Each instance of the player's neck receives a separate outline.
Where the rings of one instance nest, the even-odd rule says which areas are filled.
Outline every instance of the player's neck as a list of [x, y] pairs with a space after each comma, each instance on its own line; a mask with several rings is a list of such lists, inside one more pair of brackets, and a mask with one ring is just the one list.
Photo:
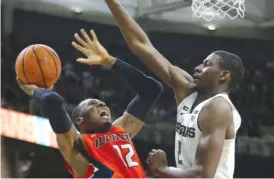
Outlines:
[[90, 130], [86, 130], [86, 131], [82, 133], [87, 134], [91, 134], [96, 133], [94, 131]]
[[220, 88], [206, 92], [199, 92], [199, 98], [206, 99], [207, 99], [221, 93], [226, 94], [228, 94], [227, 90], [221, 89], [223, 88]]

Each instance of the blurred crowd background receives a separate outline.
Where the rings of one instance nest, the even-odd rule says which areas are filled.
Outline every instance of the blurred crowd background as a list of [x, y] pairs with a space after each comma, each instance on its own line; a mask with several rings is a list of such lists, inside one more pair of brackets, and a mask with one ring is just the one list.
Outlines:
[[[13, 20], [12, 31], [9, 35], [2, 34], [1, 43], [1, 107], [4, 108], [40, 116], [39, 107], [35, 102], [20, 90], [16, 83], [14, 66], [16, 58], [20, 51], [31, 44], [45, 44], [53, 48], [59, 55], [62, 61], [62, 74], [54, 89], [65, 98], [67, 109], [70, 115], [74, 107], [82, 100], [90, 97], [104, 100], [111, 109], [114, 118], [122, 114], [129, 101], [135, 96], [135, 92], [118, 76], [100, 67], [88, 67], [75, 62], [76, 58], [81, 56], [70, 45], [74, 33], [79, 32], [80, 28], [94, 29], [102, 45], [113, 55], [135, 66], [149, 75], [153, 76], [139, 61], [135, 56], [131, 54], [117, 27], [103, 24], [86, 22], [19, 10], [15, 10]], [[273, 167], [274, 159], [274, 45], [272, 40], [242, 39], [170, 33], [157, 31], [147, 31], [148, 35], [157, 49], [174, 64], [193, 74], [195, 66], [201, 62], [211, 51], [222, 49], [238, 54], [242, 59], [246, 69], [244, 79], [238, 91], [230, 95], [242, 118], [242, 125], [238, 134], [236, 150], [237, 152], [235, 177], [274, 177]], [[44, 147], [9, 138], [2, 137], [2, 151], [6, 151], [4, 155], [10, 168], [10, 176], [17, 177], [72, 177], [65, 171], [61, 156], [56, 149]], [[168, 155], [170, 164], [174, 164], [174, 133], [176, 117], [176, 106], [171, 89], [165, 87], [165, 91], [159, 102], [152, 111], [145, 127], [134, 140], [140, 157], [144, 162], [149, 151], [153, 148], [160, 148], [166, 150]]]

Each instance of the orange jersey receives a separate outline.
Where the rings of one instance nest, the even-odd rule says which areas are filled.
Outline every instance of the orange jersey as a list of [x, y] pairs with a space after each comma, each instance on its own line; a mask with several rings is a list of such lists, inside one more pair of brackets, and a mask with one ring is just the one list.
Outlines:
[[97, 178], [146, 178], [145, 173], [143, 167], [137, 154], [134, 146], [128, 134], [122, 129], [118, 127], [113, 126], [108, 133], [104, 133], [84, 134], [82, 136], [85, 144], [88, 151], [90, 164], [87, 171], [85, 176], [75, 176], [70, 166], [66, 162], [66, 166], [70, 173], [76, 178], [88, 178], [92, 177]]

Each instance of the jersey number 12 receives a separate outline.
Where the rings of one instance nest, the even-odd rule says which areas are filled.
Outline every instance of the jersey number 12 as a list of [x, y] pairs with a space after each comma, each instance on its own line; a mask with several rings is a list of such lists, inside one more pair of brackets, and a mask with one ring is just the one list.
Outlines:
[[[134, 151], [131, 145], [129, 144], [124, 144], [119, 146], [117, 145], [113, 145], [114, 150], [115, 149], [122, 160], [126, 167], [131, 167], [138, 166], [138, 162], [133, 161], [132, 158], [134, 155]], [[125, 161], [122, 155], [122, 152], [120, 152], [124, 149], [126, 149], [128, 152], [125, 157]]]

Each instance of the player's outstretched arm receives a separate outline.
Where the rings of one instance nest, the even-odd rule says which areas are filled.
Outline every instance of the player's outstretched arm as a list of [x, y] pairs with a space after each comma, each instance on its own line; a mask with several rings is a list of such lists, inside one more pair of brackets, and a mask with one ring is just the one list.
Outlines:
[[167, 59], [154, 48], [145, 32], [142, 29], [135, 21], [126, 11], [119, 3], [118, 1], [114, 0], [105, 0], [109, 8], [117, 22], [123, 35], [123, 36], [132, 52], [138, 56], [139, 56], [141, 61], [161, 80], [170, 87], [172, 87], [175, 93], [177, 103], [180, 103], [185, 97], [188, 93], [188, 89], [189, 89], [193, 80], [191, 76], [185, 71], [172, 65]]
[[55, 92], [48, 89], [41, 89], [34, 85], [24, 85], [17, 79], [19, 85], [21, 89], [29, 95], [34, 97], [40, 105], [40, 108], [43, 115], [48, 118], [51, 126], [56, 135], [59, 150], [68, 164], [72, 167], [73, 172], [78, 176], [85, 176], [88, 168], [88, 161], [83, 157], [82, 157], [78, 151], [74, 149], [74, 144], [76, 140], [81, 140], [81, 136], [77, 132], [76, 128], [73, 125], [64, 107], [64, 99]]
[[206, 178], [214, 178], [220, 160], [225, 139], [226, 131], [231, 123], [233, 118], [232, 117], [232, 110], [230, 104], [225, 100], [221, 97], [219, 97], [214, 99], [202, 109], [199, 119], [199, 125], [202, 131], [202, 135], [199, 141], [198, 146], [196, 152], [196, 166], [193, 167], [187, 170], [184, 170], [180, 168], [170, 167], [167, 166], [166, 155], [163, 151], [159, 150], [153, 150], [149, 155], [147, 162], [152, 172], [156, 175], [160, 177], [167, 178]]
[[145, 75], [141, 72], [132, 66], [118, 59], [117, 59], [115, 64], [112, 66], [112, 70], [113, 70], [126, 80], [137, 93], [136, 97], [129, 103], [123, 115], [112, 124], [119, 126], [123, 128], [128, 132], [131, 137], [133, 137], [139, 132], [142, 127], [147, 116], [155, 104], [162, 93], [163, 87], [161, 83], [152, 78]]
[[138, 94], [130, 103], [127, 108], [124, 114], [112, 124], [119, 126], [126, 130], [130, 135], [132, 137], [136, 135], [142, 127], [144, 123], [144, 120], [149, 112], [156, 102], [163, 91], [163, 87], [161, 83], [152, 78], [145, 75], [141, 72], [135, 68], [128, 64], [108, 54], [106, 50], [99, 42], [94, 31], [90, 31], [92, 37], [92, 41], [87, 33], [82, 28], [81, 32], [85, 40], [83, 40], [78, 34], [74, 34], [76, 39], [81, 46], [74, 42], [71, 43], [77, 50], [81, 52], [88, 57], [87, 59], [81, 58], [77, 59], [78, 62], [83, 63], [90, 65], [102, 65], [111, 70], [116, 72], [126, 80]]

